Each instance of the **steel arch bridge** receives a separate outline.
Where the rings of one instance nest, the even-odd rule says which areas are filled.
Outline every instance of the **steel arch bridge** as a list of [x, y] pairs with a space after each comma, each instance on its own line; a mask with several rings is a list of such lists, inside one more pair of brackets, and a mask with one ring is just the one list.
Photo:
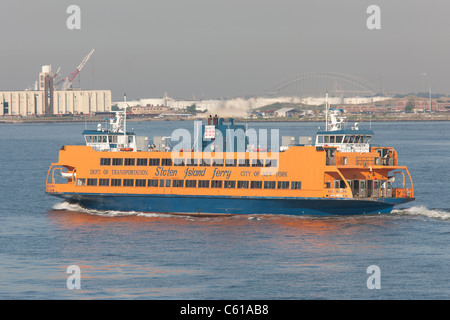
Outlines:
[[380, 86], [375, 84], [360, 77], [348, 74], [333, 72], [313, 72], [302, 74], [287, 78], [277, 83], [263, 93], [270, 95], [279, 95], [283, 94], [300, 95], [325, 95], [327, 92], [332, 95], [337, 96], [359, 95], [372, 96], [381, 92]]

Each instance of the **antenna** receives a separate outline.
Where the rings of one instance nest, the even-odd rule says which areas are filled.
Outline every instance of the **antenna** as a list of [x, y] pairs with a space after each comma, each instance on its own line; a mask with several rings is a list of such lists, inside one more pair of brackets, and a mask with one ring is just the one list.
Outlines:
[[325, 131], [328, 131], [328, 91], [326, 94], [326, 107], [325, 105], [326, 113], [326, 127]]

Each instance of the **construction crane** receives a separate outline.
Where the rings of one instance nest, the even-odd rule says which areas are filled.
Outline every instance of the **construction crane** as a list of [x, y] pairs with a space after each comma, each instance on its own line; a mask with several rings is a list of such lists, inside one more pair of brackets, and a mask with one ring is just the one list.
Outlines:
[[62, 90], [66, 90], [70, 88], [71, 87], [74, 80], [80, 72], [81, 70], [90, 58], [94, 52], [94, 49], [92, 49], [90, 53], [86, 56], [80, 64], [72, 73], [62, 80], [58, 82], [55, 86], [59, 85], [60, 83], [64, 81], [63, 85], [62, 86]]

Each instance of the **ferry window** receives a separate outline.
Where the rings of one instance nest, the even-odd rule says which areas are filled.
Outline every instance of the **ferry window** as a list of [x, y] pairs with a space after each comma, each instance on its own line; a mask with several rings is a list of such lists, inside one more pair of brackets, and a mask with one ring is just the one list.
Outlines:
[[275, 159], [267, 159], [265, 162], [265, 167], [277, 167], [277, 160]]
[[119, 179], [111, 179], [111, 186], [121, 186], [121, 180]]
[[360, 143], [360, 136], [355, 136], [355, 140], [354, 143]]
[[213, 166], [223, 166], [224, 162], [223, 163], [223, 159], [214, 159], [213, 162]]
[[125, 162], [124, 165], [127, 166], [134, 166], [135, 164], [135, 159], [133, 158], [125, 158]]
[[151, 158], [150, 160], [149, 158], [149, 166], [159, 166], [160, 164], [160, 159], [158, 158], [159, 159], [155, 159]]
[[202, 161], [200, 165], [201, 166], [210, 166], [211, 162], [211, 160], [209, 159], [202, 159]]
[[112, 161], [112, 165], [115, 166], [119, 166], [123, 165], [123, 159], [121, 158], [113, 158]]
[[173, 180], [173, 187], [183, 187], [184, 185], [184, 180]]
[[117, 143], [118, 141], [118, 137], [116, 136], [111, 136], [110, 134], [109, 138], [109, 142], [112, 143]]
[[250, 167], [250, 164], [249, 159], [239, 159], [238, 162], [238, 166], [241, 167]]
[[87, 144], [88, 143], [92, 142], [92, 137], [90, 136], [85, 136], [86, 140]]
[[252, 162], [252, 167], [263, 167], [263, 163], [262, 160], [258, 159], [253, 159]]
[[224, 181], [224, 188], [235, 188], [236, 184], [236, 181]]
[[100, 166], [107, 166], [111, 165], [111, 159], [109, 158], [101, 158], [100, 161]]
[[198, 164], [198, 159], [186, 159], [186, 166], [197, 166]]
[[278, 181], [277, 185], [277, 189], [288, 189], [289, 187], [289, 181]]
[[264, 181], [264, 189], [275, 189], [275, 185], [276, 185], [275, 181]]
[[170, 187], [171, 185], [171, 180], [167, 179], [166, 182], [166, 187]]
[[162, 179], [160, 180], [159, 181], [159, 187], [164, 187], [164, 182], [166, 181]]
[[78, 178], [77, 181], [77, 185], [80, 186], [85, 186], [86, 182], [85, 184], [85, 179], [83, 178]]
[[225, 164], [225, 166], [230, 167], [235, 167], [237, 162], [237, 160], [235, 159], [226, 159]]
[[95, 143], [97, 142], [97, 136], [92, 136], [92, 142]]
[[135, 184], [136, 187], [145, 187], [146, 185], [146, 180], [144, 179], [136, 179]]
[[199, 180], [198, 183], [198, 187], [201, 188], [209, 188], [209, 180]]
[[255, 189], [261, 189], [262, 187], [262, 181], [251, 181], [250, 188]]
[[336, 143], [342, 143], [343, 137], [344, 136], [336, 136]]
[[156, 179], [149, 179], [147, 182], [147, 186], [150, 187], [158, 187], [158, 180]]
[[197, 181], [195, 180], [186, 180], [185, 183], [185, 187], [190, 188], [196, 188], [197, 184]]
[[87, 185], [90, 186], [97, 186], [97, 179], [87, 179]]
[[335, 136], [330, 136], [330, 143], [334, 143], [335, 141]]
[[243, 188], [247, 189], [249, 186], [249, 182], [247, 181], [238, 181], [237, 186], [237, 188]]
[[129, 145], [131, 142], [132, 144], [134, 140], [134, 136], [128, 136], [128, 141]]
[[366, 136], [365, 141], [366, 144], [370, 142], [371, 138], [371, 136]]
[[331, 183], [330, 182], [326, 182], [325, 184], [325, 188], [331, 188]]
[[222, 188], [222, 181], [220, 180], [212, 180], [211, 183], [211, 188]]
[[138, 158], [137, 161], [137, 166], [147, 166], [147, 159], [145, 158]]
[[347, 157], [342, 157], [342, 163], [343, 165], [347, 165]]
[[348, 136], [344, 136], [344, 140], [343, 141], [344, 143], [348, 143], [349, 139], [349, 137]]
[[292, 181], [291, 184], [291, 189], [297, 189], [297, 190], [301, 189], [301, 182], [299, 181]]
[[184, 159], [174, 159], [174, 165], [177, 166], [184, 166], [185, 164], [185, 163]]
[[320, 135], [318, 137], [318, 143], [323, 143], [323, 137], [324, 136]]
[[172, 166], [172, 159], [168, 158], [164, 159], [162, 159], [162, 166]]
[[329, 136], [324, 136], [324, 143], [329, 143]]
[[109, 186], [109, 179], [99, 179], [99, 186]]
[[349, 143], [354, 143], [355, 136], [350, 136], [349, 139]]
[[102, 136], [102, 141], [103, 143], [107, 143], [107, 136]]
[[134, 184], [134, 180], [132, 179], [123, 179], [123, 186], [133, 186]]

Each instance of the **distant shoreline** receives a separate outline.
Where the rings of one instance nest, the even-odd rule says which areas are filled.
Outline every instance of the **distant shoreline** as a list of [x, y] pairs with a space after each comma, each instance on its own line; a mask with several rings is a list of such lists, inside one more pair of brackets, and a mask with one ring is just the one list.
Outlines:
[[[358, 115], [352, 114], [347, 116], [346, 122], [402, 122], [439, 121], [450, 121], [450, 115], [441, 115], [443, 114], [435, 115], [424, 115], [392, 116], [393, 117], [379, 116], [371, 117], [364, 115]], [[60, 119], [53, 117], [51, 118], [0, 118], [0, 124], [24, 124], [47, 123], [85, 123], [83, 122], [95, 123], [104, 122], [104, 119], [97, 118], [75, 119]], [[259, 118], [253, 119], [236, 117], [233, 119], [237, 122], [261, 122], [259, 123], [270, 122], [324, 122], [325, 118], [287, 118], [279, 119], [275, 118], [263, 119]], [[126, 121], [135, 122], [153, 122], [176, 121], [195, 121], [208, 120], [205, 118], [179, 119], [160, 119], [138, 118], [130, 118]]]

